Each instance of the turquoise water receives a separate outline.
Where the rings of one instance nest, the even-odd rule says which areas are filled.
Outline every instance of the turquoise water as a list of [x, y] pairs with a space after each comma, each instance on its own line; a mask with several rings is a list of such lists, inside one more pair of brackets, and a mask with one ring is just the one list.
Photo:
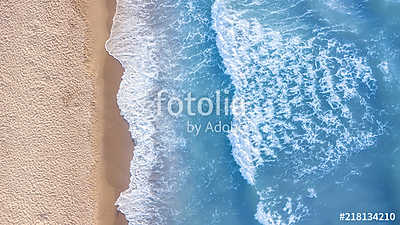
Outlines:
[[[339, 221], [339, 213], [378, 212], [398, 213], [400, 206], [400, 141], [398, 131], [400, 127], [399, 75], [400, 69], [400, 1], [346, 1], [342, 0], [268, 1], [230, 1], [224, 0], [206, 1], [159, 1], [119, 0], [110, 38], [106, 45], [108, 51], [121, 62], [125, 70], [118, 95], [118, 103], [122, 115], [128, 122], [135, 143], [134, 156], [131, 163], [131, 182], [128, 190], [122, 193], [116, 204], [119, 210], [125, 214], [130, 224], [157, 224], [202, 225], [209, 224], [250, 225], [254, 224], [275, 225], [296, 224], [303, 225], [364, 224], [360, 222]], [[399, 224], [397, 220], [383, 222], [373, 221], [363, 223], [371, 224]]]

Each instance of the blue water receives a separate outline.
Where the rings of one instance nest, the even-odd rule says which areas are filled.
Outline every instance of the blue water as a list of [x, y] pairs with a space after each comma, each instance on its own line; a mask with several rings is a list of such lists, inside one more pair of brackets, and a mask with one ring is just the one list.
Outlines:
[[[107, 50], [122, 63], [125, 70], [118, 95], [118, 103], [135, 143], [134, 156], [131, 162], [131, 181], [128, 189], [122, 193], [117, 202], [118, 209], [125, 214], [130, 224], [207, 225], [250, 225], [254, 224], [275, 225], [326, 225], [363, 223], [338, 221], [340, 212], [393, 212], [400, 216], [400, 100], [400, 1], [381, 1], [307, 0], [300, 1], [224, 0], [162, 0], [119, 0], [110, 38], [106, 45]], [[396, 221], [364, 222], [370, 224], [400, 224]]]

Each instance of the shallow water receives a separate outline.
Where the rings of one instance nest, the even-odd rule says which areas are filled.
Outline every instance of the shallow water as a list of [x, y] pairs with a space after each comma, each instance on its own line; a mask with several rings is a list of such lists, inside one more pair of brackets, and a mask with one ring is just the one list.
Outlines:
[[[129, 123], [131, 133], [136, 145], [131, 166], [131, 182], [128, 190], [122, 193], [116, 204], [126, 216], [130, 224], [247, 224], [299, 224], [303, 225], [336, 224], [349, 224], [338, 219], [341, 212], [396, 212], [400, 209], [399, 140], [397, 131], [400, 126], [399, 82], [400, 58], [400, 4], [396, 1], [316, 1], [224, 1], [137, 1], [119, 0], [111, 36], [106, 46], [109, 52], [121, 62], [125, 70], [118, 97], [118, 102], [122, 115]], [[397, 224], [388, 220], [387, 224]]]

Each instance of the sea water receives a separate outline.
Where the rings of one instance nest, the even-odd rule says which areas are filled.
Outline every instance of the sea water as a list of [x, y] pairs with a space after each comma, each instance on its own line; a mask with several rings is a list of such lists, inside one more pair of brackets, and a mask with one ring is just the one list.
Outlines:
[[[110, 54], [120, 61], [125, 70], [118, 95], [118, 105], [130, 131], [135, 144], [129, 188], [121, 194], [117, 202], [118, 209], [125, 214], [129, 224], [224, 225], [250, 225], [254, 224], [275, 225], [322, 225], [349, 224], [339, 218], [340, 213], [399, 213], [400, 205], [400, 76], [400, 2], [392, 0], [358, 1], [330, 0], [284, 0], [280, 1], [260, 0], [118, 0], [111, 36], [106, 45]], [[386, 224], [398, 224], [398, 220], [382, 222]]]

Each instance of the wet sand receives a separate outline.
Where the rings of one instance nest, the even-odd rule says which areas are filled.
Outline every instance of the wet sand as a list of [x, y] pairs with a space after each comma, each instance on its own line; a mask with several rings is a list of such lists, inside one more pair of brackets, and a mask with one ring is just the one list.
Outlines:
[[111, 1], [103, 0], [100, 9], [93, 9], [95, 18], [93, 18], [97, 24], [99, 18], [103, 17], [104, 21], [102, 25], [95, 36], [99, 37], [103, 34], [101, 39], [97, 38], [98, 55], [103, 55], [101, 66], [99, 70], [100, 77], [96, 80], [98, 89], [97, 93], [98, 105], [98, 118], [102, 121], [97, 125], [101, 135], [99, 135], [102, 152], [102, 157], [99, 164], [98, 191], [99, 196], [98, 217], [99, 224], [110, 225], [114, 225], [127, 224], [124, 215], [116, 210], [114, 204], [118, 197], [120, 192], [128, 188], [129, 180], [129, 166], [132, 155], [133, 144], [128, 131], [128, 125], [119, 114], [120, 112], [117, 106], [116, 97], [121, 79], [123, 69], [119, 62], [109, 55], [104, 48], [104, 44], [109, 35], [116, 6], [115, 1]]

